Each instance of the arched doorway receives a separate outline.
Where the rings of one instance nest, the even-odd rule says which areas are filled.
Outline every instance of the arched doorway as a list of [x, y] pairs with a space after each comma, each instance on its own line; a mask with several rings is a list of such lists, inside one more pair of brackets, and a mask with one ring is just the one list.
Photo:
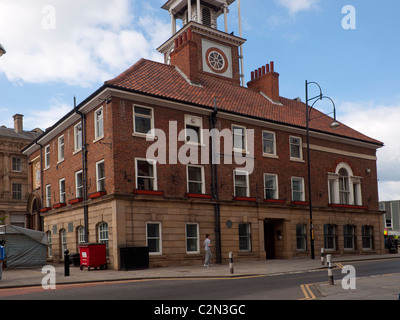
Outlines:
[[41, 196], [39, 192], [38, 191], [34, 191], [29, 195], [28, 200], [27, 206], [26, 223], [25, 221], [26, 228], [39, 231], [43, 231], [43, 227], [42, 218], [40, 215], [41, 203]]

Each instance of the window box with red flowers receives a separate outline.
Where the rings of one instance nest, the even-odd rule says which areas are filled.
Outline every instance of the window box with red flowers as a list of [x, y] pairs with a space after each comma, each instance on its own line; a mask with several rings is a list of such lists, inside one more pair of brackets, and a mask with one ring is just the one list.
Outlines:
[[238, 201], [256, 202], [257, 200], [257, 198], [253, 197], [244, 197], [236, 196], [238, 197], [234, 197], [233, 200]]
[[42, 208], [40, 211], [41, 213], [45, 213], [53, 209], [50, 207], [44, 207], [46, 208]]

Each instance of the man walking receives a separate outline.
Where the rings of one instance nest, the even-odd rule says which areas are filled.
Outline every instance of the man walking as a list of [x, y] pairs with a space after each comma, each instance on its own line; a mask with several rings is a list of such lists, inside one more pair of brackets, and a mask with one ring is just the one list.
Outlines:
[[0, 281], [2, 278], [3, 262], [5, 258], [5, 253], [4, 242], [2, 239], [0, 242]]
[[206, 254], [205, 256], [205, 260], [204, 267], [210, 267], [211, 265], [212, 254], [210, 248], [212, 246], [211, 244], [210, 235], [208, 234], [206, 234], [206, 239], [204, 241], [204, 246]]

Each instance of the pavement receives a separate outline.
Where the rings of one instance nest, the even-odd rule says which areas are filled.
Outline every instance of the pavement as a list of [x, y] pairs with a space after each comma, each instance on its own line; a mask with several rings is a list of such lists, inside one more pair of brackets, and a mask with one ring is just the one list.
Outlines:
[[[127, 271], [101, 270], [82, 270], [78, 267], [70, 266], [70, 276], [66, 277], [64, 273], [64, 264], [52, 265], [55, 269], [56, 285], [69, 284], [138, 280], [200, 278], [229, 278], [236, 277], [269, 276], [320, 271], [328, 267], [322, 265], [319, 256], [314, 260], [307, 258], [298, 258], [287, 260], [248, 261], [234, 263], [234, 274], [232, 274], [228, 264], [221, 264], [205, 267], [201, 265], [189, 266], [155, 268], [151, 269]], [[344, 290], [340, 280], [335, 281], [334, 285], [330, 285], [328, 275], [326, 282], [307, 284], [302, 289], [305, 295], [305, 300], [398, 300], [400, 291], [399, 285], [400, 281], [400, 269], [399, 273], [386, 275], [357, 278], [356, 289]], [[3, 277], [0, 283], [0, 290], [12, 288], [41, 286], [44, 278], [48, 273], [41, 268], [35, 269], [7, 269], [3, 271]], [[400, 259], [400, 254], [384, 254], [386, 255], [340, 256], [332, 256], [333, 266], [341, 268], [345, 265], [351, 265], [351, 262], [382, 259]]]

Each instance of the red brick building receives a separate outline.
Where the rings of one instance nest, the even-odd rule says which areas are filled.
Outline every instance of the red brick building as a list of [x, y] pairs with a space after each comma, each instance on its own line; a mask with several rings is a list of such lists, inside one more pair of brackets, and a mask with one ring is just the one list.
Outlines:
[[[41, 187], [33, 184], [31, 199], [41, 203], [44, 226], [51, 244], [49, 254], [55, 261], [61, 259], [63, 250], [78, 252], [78, 244], [84, 242], [107, 242], [110, 267], [120, 269], [120, 248], [146, 246], [150, 249], [150, 266], [202, 263], [204, 255], [201, 244], [207, 233], [211, 234], [214, 258], [219, 262], [228, 260], [228, 252], [234, 252], [236, 259], [290, 258], [310, 254], [311, 246], [306, 131], [306, 104], [279, 96], [279, 77], [273, 62], [253, 72], [247, 87], [241, 86], [240, 48], [246, 40], [216, 29], [216, 17], [228, 11], [224, 1], [202, 0], [194, 3], [183, 1], [167, 1], [163, 8], [171, 11], [173, 36], [157, 50], [165, 54], [165, 64], [142, 59], [119, 76], [109, 81], [22, 151], [30, 158], [32, 183], [35, 166], [41, 168]], [[382, 217], [378, 202], [376, 152], [384, 144], [342, 124], [335, 130], [331, 128], [332, 118], [313, 109], [310, 124], [310, 150], [314, 238], [316, 253], [322, 248], [335, 254], [358, 254], [379, 253], [383, 252]], [[183, 19], [184, 27], [177, 32], [174, 24], [177, 18]]]

